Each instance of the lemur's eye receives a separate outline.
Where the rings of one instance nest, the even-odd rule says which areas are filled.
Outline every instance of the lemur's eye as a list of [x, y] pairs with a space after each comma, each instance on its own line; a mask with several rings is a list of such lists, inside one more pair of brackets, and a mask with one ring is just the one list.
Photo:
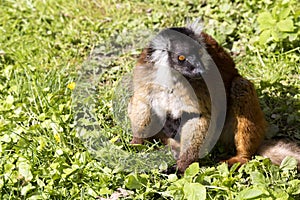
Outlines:
[[186, 57], [183, 55], [179, 55], [178, 58], [179, 61], [185, 61]]

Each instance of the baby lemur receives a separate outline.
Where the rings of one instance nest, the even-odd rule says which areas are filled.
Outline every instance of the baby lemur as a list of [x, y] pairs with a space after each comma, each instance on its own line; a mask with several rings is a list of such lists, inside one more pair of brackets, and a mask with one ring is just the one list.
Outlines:
[[199, 159], [200, 153], [206, 144], [206, 138], [216, 133], [208, 130], [212, 120], [212, 108], [219, 103], [212, 102], [207, 83], [203, 77], [209, 80], [210, 76], [214, 79], [212, 73], [214, 66], [219, 70], [222, 84], [218, 87], [224, 87], [225, 112], [218, 114], [226, 116], [219, 142], [227, 148], [235, 148], [236, 155], [225, 161], [230, 165], [238, 162], [242, 164], [248, 161], [256, 153], [268, 157], [278, 165], [285, 156], [294, 156], [300, 162], [300, 148], [296, 144], [285, 141], [264, 141], [267, 125], [264, 115], [260, 107], [258, 98], [253, 84], [239, 74], [231, 57], [212, 37], [202, 31], [201, 26], [197, 21], [184, 27], [170, 28], [165, 29], [152, 39], [148, 47], [144, 49], [139, 58], [133, 73], [133, 93], [128, 106], [128, 113], [131, 123], [133, 134], [132, 144], [142, 144], [144, 140], [159, 139], [166, 145], [170, 145], [177, 161], [177, 167], [180, 172], [184, 172], [189, 165]]

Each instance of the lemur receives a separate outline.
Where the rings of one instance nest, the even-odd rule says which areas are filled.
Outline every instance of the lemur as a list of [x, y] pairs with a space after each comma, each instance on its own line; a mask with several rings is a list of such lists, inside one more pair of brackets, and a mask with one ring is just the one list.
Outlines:
[[128, 106], [128, 113], [131, 123], [133, 134], [132, 144], [141, 144], [146, 140], [159, 139], [165, 144], [170, 146], [177, 161], [178, 172], [184, 172], [189, 165], [199, 159], [199, 153], [205, 145], [205, 139], [212, 134], [208, 131], [210, 123], [213, 121], [211, 112], [213, 104], [204, 77], [210, 77], [210, 73], [215, 65], [221, 76], [222, 85], [225, 89], [225, 122], [218, 142], [227, 148], [234, 148], [236, 154], [225, 161], [230, 165], [238, 162], [243, 164], [250, 160], [253, 155], [258, 154], [268, 157], [276, 164], [280, 164], [285, 156], [294, 156], [298, 161], [298, 169], [300, 169], [300, 148], [297, 144], [283, 140], [265, 140], [265, 136], [268, 126], [261, 108], [259, 102], [254, 85], [248, 80], [240, 75], [231, 56], [209, 35], [202, 31], [202, 25], [197, 21], [184, 27], [167, 28], [158, 33], [140, 55], [133, 73], [133, 93]]

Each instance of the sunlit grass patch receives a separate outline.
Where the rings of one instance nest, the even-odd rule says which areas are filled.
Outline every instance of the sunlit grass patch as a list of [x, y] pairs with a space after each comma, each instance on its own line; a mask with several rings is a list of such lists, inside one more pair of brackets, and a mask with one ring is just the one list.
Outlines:
[[[257, 18], [259, 12], [276, 10], [271, 2], [251, 1], [210, 1], [199, 3], [199, 1], [151, 1], [147, 2], [133, 1], [53, 1], [18, 1], [0, 1], [0, 166], [0, 199], [92, 199], [97, 197], [108, 198], [113, 194], [132, 199], [174, 199], [191, 198], [196, 188], [209, 199], [232, 199], [245, 197], [295, 199], [299, 198], [299, 177], [293, 168], [293, 160], [286, 160], [281, 168], [274, 166], [267, 160], [256, 158], [238, 171], [230, 170], [223, 164], [202, 162], [200, 166], [193, 165], [183, 177], [163, 173], [169, 163], [175, 162], [167, 149], [158, 144], [150, 144], [138, 146], [129, 145], [131, 134], [126, 115], [126, 101], [118, 94], [131, 95], [125, 91], [117, 91], [125, 75], [129, 75], [141, 50], [147, 42], [147, 37], [165, 27], [185, 25], [186, 18], [203, 18], [205, 30], [213, 36], [234, 55], [240, 73], [255, 83], [263, 109], [269, 122], [280, 136], [287, 135], [294, 139], [300, 139], [300, 112], [299, 96], [300, 84], [299, 47], [285, 40], [273, 41], [265, 45], [259, 43], [259, 25]], [[75, 107], [76, 93], [82, 86], [79, 78], [88, 66], [95, 71], [97, 79], [92, 82], [85, 81], [92, 87], [87, 92], [92, 101], [79, 102], [91, 109], [96, 125], [101, 128], [95, 130], [95, 138], [84, 138], [79, 134]], [[282, 8], [288, 5], [292, 8], [287, 16], [294, 22], [294, 31], [299, 35], [299, 15], [295, 5], [296, 1], [283, 1]], [[85, 143], [89, 139], [96, 139], [91, 143]], [[87, 121], [81, 122], [87, 126]], [[146, 165], [147, 169], [141, 169]]]

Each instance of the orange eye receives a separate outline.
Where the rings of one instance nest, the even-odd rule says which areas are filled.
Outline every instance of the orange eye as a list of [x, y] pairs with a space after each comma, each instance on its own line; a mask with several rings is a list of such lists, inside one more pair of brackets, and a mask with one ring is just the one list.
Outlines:
[[183, 61], [187, 58], [183, 55], [179, 55], [181, 56], [178, 56], [178, 60], [181, 61]]

